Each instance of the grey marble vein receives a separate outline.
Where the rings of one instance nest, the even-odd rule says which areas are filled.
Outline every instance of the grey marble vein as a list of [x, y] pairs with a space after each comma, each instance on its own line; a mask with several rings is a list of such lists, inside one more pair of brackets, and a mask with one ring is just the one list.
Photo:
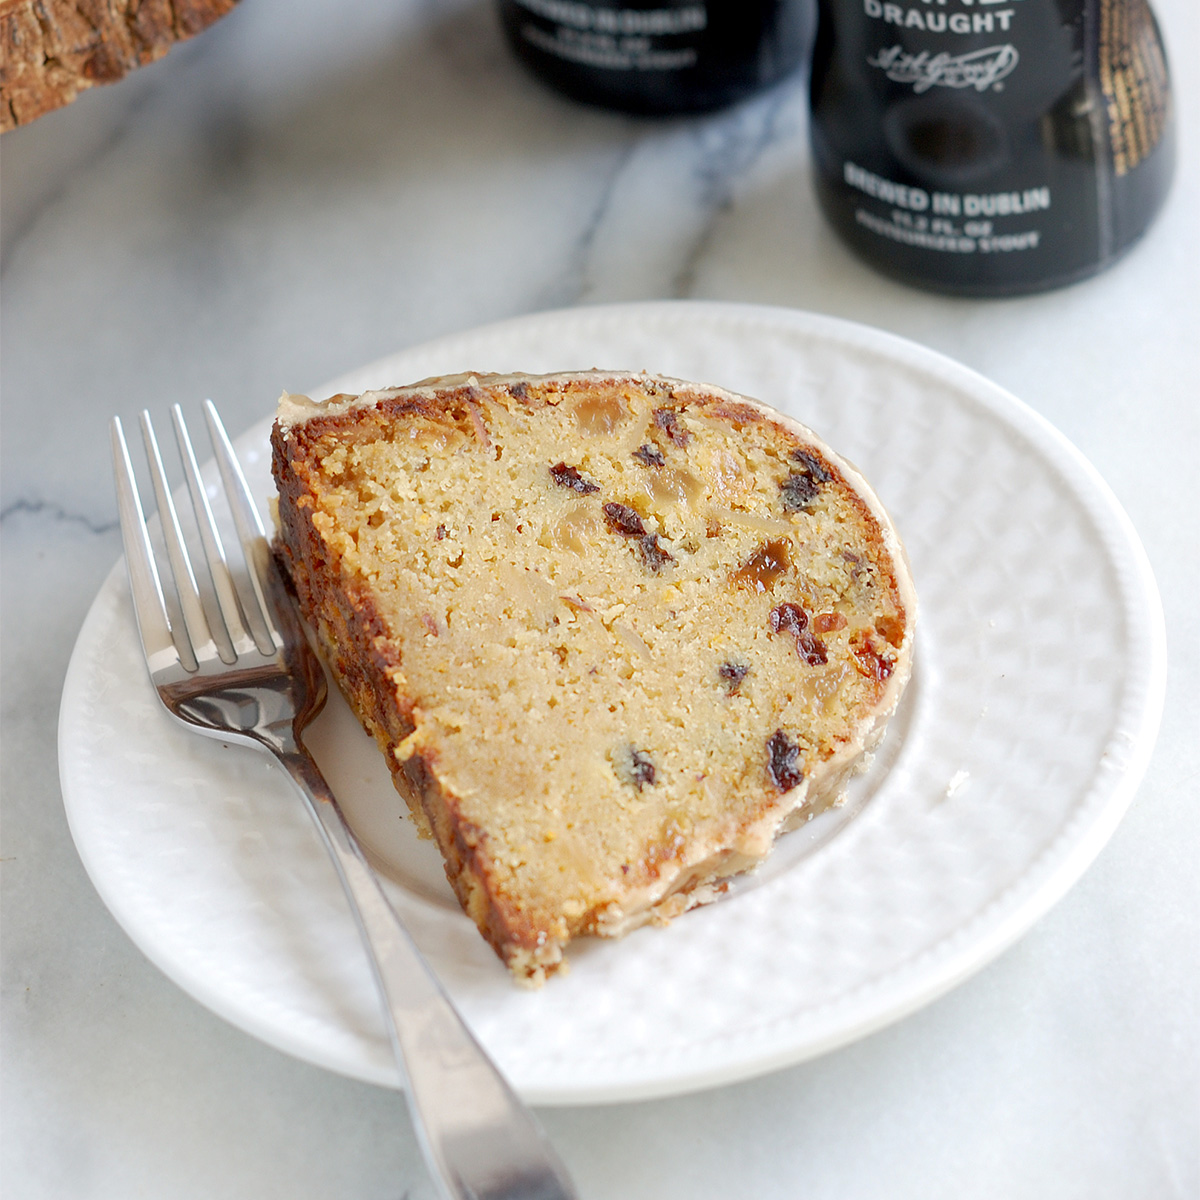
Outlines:
[[715, 224], [732, 208], [738, 184], [754, 167], [766, 150], [778, 140], [785, 117], [795, 113], [806, 96], [807, 79], [801, 74], [780, 87], [763, 102], [742, 108], [733, 119], [699, 130], [700, 152], [695, 172], [699, 203], [707, 218], [695, 236], [690, 252], [680, 264], [672, 282], [671, 295], [681, 298], [692, 297], [704, 255], [711, 246]]
[[44, 501], [19, 498], [0, 509], [0, 526], [19, 516], [27, 516], [48, 519], [52, 522], [68, 522], [80, 525], [89, 532], [96, 534], [107, 534], [118, 528], [117, 521], [98, 521], [93, 517], [84, 513], [70, 512], [57, 505], [50, 504]]

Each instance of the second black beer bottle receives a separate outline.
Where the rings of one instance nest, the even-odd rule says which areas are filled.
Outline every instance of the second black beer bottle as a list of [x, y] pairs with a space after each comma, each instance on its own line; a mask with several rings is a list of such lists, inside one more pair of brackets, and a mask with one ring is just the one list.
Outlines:
[[917, 286], [972, 296], [1008, 295], [1054, 287], [1086, 276], [1108, 265], [1143, 233], [1165, 199], [1173, 168], [1172, 103], [1163, 43], [1147, 0], [821, 0], [812, 74], [812, 137], [819, 201], [832, 224], [859, 254], [885, 272]]

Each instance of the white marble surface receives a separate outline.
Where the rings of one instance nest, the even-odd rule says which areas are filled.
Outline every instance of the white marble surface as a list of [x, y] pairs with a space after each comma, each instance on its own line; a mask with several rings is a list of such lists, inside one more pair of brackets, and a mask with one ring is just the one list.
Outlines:
[[76, 859], [60, 805], [55, 748], [57, 703], [70, 647], [93, 594], [119, 552], [106, 449], [107, 419], [213, 395], [236, 430], [260, 418], [282, 386], [300, 390], [410, 343], [500, 317], [576, 303], [684, 296], [783, 304], [854, 318], [928, 343], [992, 377], [1042, 412], [1093, 460], [1139, 528], [1163, 592], [1171, 658], [1168, 705], [1157, 750], [1133, 808], [1085, 879], [1011, 951], [938, 1003], [846, 1050], [750, 1082], [670, 1100], [541, 1113], [587, 1200], [670, 1200], [699, 1197], [1134, 1199], [1200, 1197], [1199, 903], [1194, 877], [1200, 830], [1198, 555], [1200, 376], [1200, 16], [1191, 0], [1157, 0], [1176, 69], [1182, 136], [1180, 169], [1169, 206], [1144, 243], [1108, 274], [1058, 294], [972, 304], [912, 292], [869, 273], [831, 238], [811, 203], [802, 79], [735, 111], [700, 120], [645, 123], [577, 108], [546, 94], [507, 58], [487, 6], [474, 0], [245, 2], [230, 18], [154, 66], [2, 139], [3, 257], [3, 944], [3, 1187], [13, 1198], [431, 1198], [401, 1097], [292, 1061], [221, 1022], [157, 974], [106, 913]]

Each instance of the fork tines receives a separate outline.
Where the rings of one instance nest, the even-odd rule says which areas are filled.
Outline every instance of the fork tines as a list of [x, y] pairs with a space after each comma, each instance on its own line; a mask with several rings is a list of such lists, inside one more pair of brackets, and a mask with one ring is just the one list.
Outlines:
[[120, 521], [136, 615], [151, 673], [176, 663], [189, 673], [214, 660], [230, 665], [249, 653], [274, 654], [281, 642], [264, 595], [262, 578], [269, 565], [270, 552], [263, 526], [235, 454], [212, 401], [205, 401], [204, 412], [227, 499], [248, 569], [250, 594], [240, 593], [230, 568], [180, 406], [174, 405], [171, 418], [211, 586], [207, 607], [193, 567], [149, 413], [143, 410], [140, 423], [175, 596], [169, 598], [162, 589], [150, 528], [145, 518], [121, 421], [113, 418], [112, 442]]

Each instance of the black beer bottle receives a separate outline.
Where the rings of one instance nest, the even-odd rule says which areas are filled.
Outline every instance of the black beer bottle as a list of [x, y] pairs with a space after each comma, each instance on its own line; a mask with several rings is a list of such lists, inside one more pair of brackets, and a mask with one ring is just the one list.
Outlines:
[[814, 11], [810, 0], [510, 0], [498, 0], [501, 23], [513, 52], [543, 81], [576, 100], [640, 114], [669, 114], [711, 110], [736, 102], [783, 78], [799, 64], [810, 45]]
[[1164, 48], [1148, 0], [820, 0], [811, 85], [811, 133], [819, 200], [828, 219], [860, 256], [895, 278], [922, 287], [970, 296], [1011, 295], [1063, 285], [1096, 272], [1112, 262], [1143, 233], [1163, 203], [1173, 170], [1173, 109]]

